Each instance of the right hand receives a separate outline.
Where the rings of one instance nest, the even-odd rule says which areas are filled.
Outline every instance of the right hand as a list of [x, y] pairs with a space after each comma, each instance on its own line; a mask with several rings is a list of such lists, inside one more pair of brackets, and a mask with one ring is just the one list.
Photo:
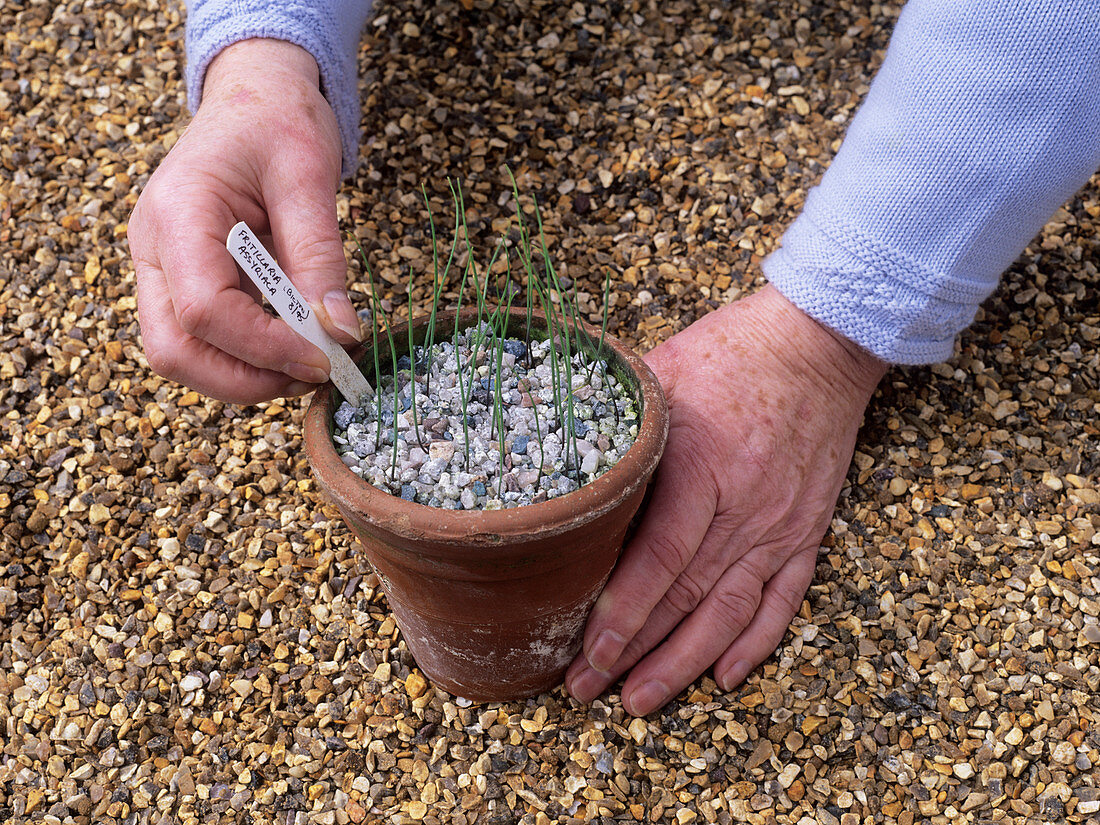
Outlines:
[[234, 223], [243, 220], [259, 235], [272, 237], [273, 253], [315, 311], [324, 328], [345, 345], [359, 339], [359, 321], [346, 293], [346, 265], [334, 206], [341, 168], [341, 143], [335, 115], [319, 89], [319, 72], [314, 58], [296, 45], [279, 40], [251, 39], [228, 46], [209, 64], [202, 101], [194, 120], [151, 177], [134, 209], [128, 232], [136, 271], [138, 308], [146, 356], [153, 370], [165, 377], [222, 400], [244, 404], [307, 392], [328, 378], [329, 362], [324, 353], [264, 310], [250, 281], [239, 273], [224, 244]]

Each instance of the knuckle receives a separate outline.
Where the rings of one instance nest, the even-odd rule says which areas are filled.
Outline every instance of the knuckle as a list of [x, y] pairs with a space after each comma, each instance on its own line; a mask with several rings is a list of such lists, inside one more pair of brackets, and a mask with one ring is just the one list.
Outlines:
[[704, 593], [698, 583], [688, 576], [681, 575], [671, 583], [664, 597], [670, 607], [679, 614], [685, 615], [693, 611], [703, 599]]
[[213, 313], [213, 301], [212, 296], [205, 294], [192, 294], [181, 298], [177, 311], [177, 317], [182, 330], [193, 337], [204, 339], [209, 327]]
[[735, 590], [723, 588], [715, 591], [712, 595], [720, 614], [731, 629], [738, 633], [749, 625], [756, 613], [759, 602], [758, 592], [755, 588], [750, 592], [741, 589]]
[[339, 185], [340, 163], [342, 152], [338, 135], [329, 135], [318, 129], [317, 124], [300, 122], [296, 124], [280, 124], [280, 145], [285, 151], [271, 159], [269, 168], [280, 178], [286, 181], [289, 189], [297, 191], [335, 193]]
[[616, 674], [620, 674], [630, 669], [639, 661], [652, 650], [652, 644], [638, 637], [634, 637], [628, 644], [615, 664], [614, 671]]
[[331, 238], [313, 235], [297, 238], [289, 244], [289, 249], [291, 260], [296, 261], [299, 266], [307, 265], [319, 272], [327, 272], [331, 270], [334, 277], [343, 277], [345, 263], [342, 247], [339, 242]]
[[662, 573], [670, 581], [676, 581], [694, 554], [695, 548], [688, 547], [685, 543], [674, 536], [666, 535], [655, 535], [649, 541], [649, 551], [656, 573]]

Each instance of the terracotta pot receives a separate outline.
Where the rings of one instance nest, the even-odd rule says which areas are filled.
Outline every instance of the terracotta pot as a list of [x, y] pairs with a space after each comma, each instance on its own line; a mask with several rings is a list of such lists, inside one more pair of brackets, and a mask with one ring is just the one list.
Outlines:
[[[409, 649], [426, 676], [448, 692], [477, 701], [514, 699], [543, 692], [559, 684], [568, 665], [580, 649], [585, 620], [618, 557], [629, 526], [640, 505], [665, 444], [668, 428], [667, 403], [655, 376], [637, 355], [609, 336], [603, 348], [619, 378], [640, 390], [642, 412], [636, 442], [607, 473], [572, 493], [540, 503], [493, 511], [454, 511], [417, 504], [383, 492], [358, 477], [343, 464], [332, 442], [333, 415], [342, 398], [330, 383], [317, 391], [305, 419], [304, 442], [313, 473], [361, 543], [385, 593]], [[522, 338], [526, 331], [525, 310], [512, 310], [510, 334]], [[365, 345], [352, 354], [369, 376], [373, 369], [373, 355]], [[399, 355], [407, 352], [407, 324], [394, 330]], [[439, 313], [436, 329], [453, 330], [454, 313]], [[422, 344], [426, 318], [414, 322], [415, 340]], [[380, 342], [380, 364], [391, 364], [388, 345]], [[539, 317], [533, 329], [545, 337], [545, 320]], [[474, 314], [464, 312], [461, 327], [473, 324]], [[585, 327], [592, 347], [600, 331]]]

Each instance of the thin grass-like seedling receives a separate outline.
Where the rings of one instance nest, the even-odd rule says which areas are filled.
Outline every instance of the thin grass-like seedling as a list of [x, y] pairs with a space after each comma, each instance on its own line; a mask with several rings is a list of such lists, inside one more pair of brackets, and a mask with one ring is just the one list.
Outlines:
[[382, 313], [383, 326], [386, 334], [391, 356], [394, 391], [392, 412], [393, 418], [393, 444], [391, 468], [391, 483], [396, 481], [396, 472], [398, 448], [398, 423], [397, 419], [398, 413], [399, 389], [396, 347], [392, 332], [392, 328], [386, 315]]
[[[454, 336], [454, 345], [456, 364], [456, 380], [460, 395], [460, 412], [462, 420], [465, 447], [464, 454], [466, 471], [468, 472], [470, 467], [470, 444], [468, 406], [469, 402], [469, 395], [466, 390], [466, 386], [463, 376], [462, 360], [458, 344], [458, 313], [456, 317]], [[477, 353], [472, 344], [473, 337], [467, 328], [467, 343], [471, 346], [470, 369], [474, 370], [473, 360]], [[462, 287], [464, 287], [469, 269], [469, 260], [462, 281]], [[460, 287], [458, 306], [461, 310], [461, 302], [462, 288]]]
[[601, 382], [608, 399], [615, 418], [616, 428], [620, 422], [618, 404], [615, 398], [608, 374], [608, 363], [604, 361], [603, 350], [608, 321], [611, 274], [610, 269], [606, 267], [603, 297], [603, 306], [601, 326], [601, 333], [590, 373], [589, 380], [591, 381], [592, 371], [595, 367], [597, 362], [602, 362], [601, 373]]
[[526, 329], [524, 342], [525, 344], [525, 352], [528, 370], [532, 369], [531, 338], [531, 332], [533, 309], [533, 295], [532, 290], [529, 285], [525, 290], [526, 306]]
[[[511, 306], [512, 299], [510, 275], [510, 259], [506, 252], [504, 259], [506, 267], [506, 294], [507, 306], [497, 305], [488, 321], [490, 332], [492, 349], [489, 354], [491, 370], [492, 364], [499, 363], [498, 354], [502, 357], [504, 341], [509, 321], [508, 316]], [[490, 438], [495, 437], [496, 427], [496, 419], [495, 414], [491, 424]], [[503, 238], [497, 248], [497, 252], [501, 249], [504, 242]], [[496, 261], [496, 252], [490, 264], [490, 268]], [[488, 281], [488, 271], [485, 279]]]
[[505, 471], [505, 420], [502, 395], [504, 343], [506, 338], [510, 316], [510, 311], [513, 298], [513, 294], [510, 287], [507, 291], [506, 302], [503, 313], [499, 317], [496, 347], [496, 376], [494, 382], [494, 423], [498, 430], [500, 471], [498, 475], [498, 498], [502, 497], [502, 488]]
[[540, 456], [539, 466], [537, 472], [536, 485], [537, 487], [540, 483], [544, 473], [545, 459], [545, 445], [541, 430], [538, 411], [538, 397], [529, 389], [528, 394], [532, 401], [532, 410], [534, 418], [537, 439], [539, 444]]
[[[551, 302], [541, 283], [536, 279], [535, 285], [545, 315], [548, 321], [548, 331], [550, 338], [550, 344], [547, 355], [549, 360], [552, 377], [552, 391], [556, 417], [560, 427], [565, 420], [561, 389], [560, 365], [555, 344], [557, 336], [557, 330], [555, 316]], [[566, 442], [567, 432], [563, 432], [562, 446], [563, 452], [563, 465], [567, 472], [569, 468], [569, 457]]]
[[[535, 268], [531, 250], [530, 234], [523, 217], [517, 182], [510, 168], [507, 168], [512, 184], [520, 237], [518, 253], [527, 275], [527, 286], [529, 297], [532, 290], [537, 295], [547, 323], [547, 332], [550, 343], [547, 354], [552, 375], [552, 394], [556, 420], [560, 423], [564, 421], [558, 353], [555, 342], [558, 336], [553, 306], [548, 293], [549, 283], [545, 289]], [[566, 441], [570, 427], [563, 433], [562, 446], [563, 465], [567, 473], [569, 466], [569, 457]], [[540, 479], [545, 459], [544, 446], [540, 435]], [[532, 395], [533, 406], [537, 407], [537, 400]], [[530, 359], [530, 344], [528, 331], [528, 353]], [[548, 421], [548, 435], [552, 429]], [[536, 429], [538, 429], [537, 414], [536, 410]], [[570, 385], [569, 390], [570, 397], [572, 390]]]
[[479, 278], [476, 264], [470, 244], [463, 192], [460, 184], [458, 188], [459, 208], [464, 236], [466, 240], [468, 253], [468, 261], [474, 280], [474, 287], [477, 300], [477, 326], [479, 329], [484, 316], [489, 274], [499, 251], [499, 245], [493, 255], [486, 273], [483, 284]]
[[[531, 256], [531, 236], [523, 219], [517, 181], [509, 168], [522, 244], [520, 254], [528, 274], [528, 289], [533, 279], [548, 321], [551, 346], [549, 352], [555, 387], [555, 406], [559, 421], [565, 421], [562, 445], [565, 471], [570, 470], [569, 446], [572, 445], [573, 459], [577, 469], [576, 479], [580, 484], [580, 462], [576, 439], [574, 419], [574, 402], [572, 380], [572, 350], [569, 339], [569, 313], [565, 296], [549, 255], [537, 200], [532, 199], [540, 241], [540, 249], [546, 274], [545, 296]], [[562, 325], [560, 333], [557, 328], [551, 290], [557, 294], [562, 314]], [[566, 383], [564, 417], [560, 389], [561, 371], [564, 371]], [[574, 332], [578, 337], [579, 347], [579, 330], [574, 319]], [[563, 344], [564, 352], [559, 352], [558, 341]]]
[[594, 357], [590, 365], [589, 374], [589, 380], [591, 381], [596, 364], [602, 357], [603, 349], [607, 326], [608, 318], [610, 284], [610, 269], [605, 267], [605, 278], [603, 294], [603, 305], [601, 327], [601, 332]]
[[438, 307], [444, 285], [457, 249], [459, 233], [459, 221], [457, 213], [457, 198], [455, 202], [456, 206], [455, 229], [450, 252], [441, 277], [439, 269], [439, 255], [434, 220], [425, 186], [422, 185], [422, 192], [428, 213], [432, 247], [433, 267], [433, 294], [428, 327], [424, 344], [426, 355], [425, 393], [430, 393], [431, 370], [434, 356], [435, 334], [435, 325]]
[[[471, 246], [463, 193], [460, 182], [457, 187], [458, 214], [455, 220], [461, 220], [462, 228], [467, 250], [467, 264], [463, 282], [466, 276], [472, 274], [477, 305], [477, 315], [473, 337], [467, 331], [467, 338], [471, 348], [470, 367], [470, 380], [468, 392], [464, 394], [463, 405], [464, 422], [466, 418], [466, 398], [472, 398], [476, 379], [478, 357], [483, 337], [481, 326], [483, 318], [485, 302], [485, 289], [488, 284], [482, 284], [479, 278], [476, 263]], [[452, 192], [457, 191], [452, 186]]]
[[[489, 273], [494, 265], [500, 252], [504, 247], [504, 238], [495, 249], [485, 274], [485, 278], [479, 278], [476, 265], [471, 254], [470, 261], [478, 302], [478, 314], [475, 329], [475, 339], [477, 343], [473, 350], [475, 357], [473, 361], [475, 368], [471, 373], [470, 380], [470, 393], [472, 397], [476, 372], [477, 356], [487, 337], [483, 331], [484, 309], [487, 303], [486, 296], [489, 280]], [[490, 317], [489, 324], [491, 329], [493, 320], [500, 309], [499, 304]]]
[[[580, 458], [576, 442], [573, 380], [572, 348], [569, 337], [569, 303], [550, 258], [537, 199], [533, 198], [533, 202], [540, 241], [540, 247], [546, 272], [548, 289], [553, 288], [553, 292], [557, 294], [562, 316], [562, 333], [560, 337], [564, 350], [563, 357], [566, 387], [566, 410], [567, 416], [566, 437], [570, 440], [563, 444], [563, 450], [567, 450], [570, 443], [572, 445], [576, 468], [576, 479], [580, 484]], [[574, 323], [574, 332], [579, 335], [579, 331]], [[557, 354], [557, 347], [552, 349]]]
[[379, 388], [374, 392], [377, 409], [375, 437], [376, 450], [381, 446], [382, 412], [381, 379], [380, 366], [378, 350], [378, 320], [382, 312], [377, 296], [371, 269], [363, 248], [359, 241], [355, 238], [358, 251], [367, 275], [371, 301], [372, 321], [371, 325], [374, 374], [374, 385]]
[[[560, 287], [560, 282], [555, 273], [553, 277], [559, 288], [558, 296], [562, 306], [563, 319], [567, 314], [571, 324], [574, 334], [576, 348], [569, 358], [570, 367], [568, 371], [570, 391], [568, 397], [570, 402], [570, 413], [572, 417], [574, 400], [572, 383], [573, 379], [573, 356], [575, 356], [577, 369], [583, 372], [585, 358], [588, 357], [594, 364], [594, 357], [586, 352], [584, 346], [585, 337], [582, 332], [580, 319], [576, 304]], [[574, 432], [573, 443], [578, 468], [581, 462]], [[553, 273], [552, 267], [549, 263], [549, 253], [544, 249], [544, 255], [548, 266]], [[578, 484], [580, 479], [578, 475]]]
[[[465, 391], [462, 360], [459, 347], [459, 321], [461, 313], [463, 295], [470, 270], [470, 263], [472, 256], [467, 237], [466, 241], [467, 253], [467, 260], [458, 291], [452, 341], [456, 366], [456, 381], [460, 395], [460, 413], [462, 417], [465, 449], [464, 454], [465, 469], [469, 472], [470, 460], [470, 443], [468, 421], [468, 397]], [[451, 189], [457, 210], [460, 202], [453, 183], [450, 183]], [[468, 342], [471, 337], [468, 332], [467, 338]], [[460, 218], [456, 214], [456, 223]]]
[[422, 449], [427, 449], [423, 442], [417, 418], [416, 393], [416, 356], [414, 339], [412, 286], [411, 273], [407, 289], [408, 297], [408, 350], [410, 362], [410, 394], [413, 430], [418, 444]]
[[527, 305], [526, 345], [528, 370], [532, 367], [531, 344], [531, 324], [533, 304], [532, 282], [537, 279], [531, 258], [529, 237], [523, 217], [517, 182], [510, 168], [505, 166], [511, 180], [520, 241], [516, 250], [525, 269], [527, 277], [527, 287], [526, 291]]
[[[439, 304], [453, 264], [461, 265], [451, 342], [455, 357], [452, 401], [445, 415], [461, 414], [466, 472], [473, 466], [471, 429], [486, 424], [488, 444], [498, 451], [497, 467], [484, 469], [498, 472], [494, 491], [500, 507], [512, 482], [505, 470], [511, 467], [508, 440], [509, 403], [506, 399], [504, 374], [512, 306], [521, 299], [525, 310], [517, 310], [514, 338], [523, 335], [523, 346], [514, 348], [516, 368], [523, 362], [529, 372], [537, 369], [542, 390], [534, 391], [535, 372], [518, 384], [532, 410], [523, 433], [528, 433], [532, 418], [539, 451], [534, 493], [539, 495], [547, 472], [566, 477], [546, 491], [551, 497], [584, 483], [579, 438], [579, 409], [574, 385], [602, 386], [618, 426], [621, 422], [614, 380], [605, 358], [610, 303], [611, 271], [605, 268], [599, 339], [585, 332], [576, 292], [566, 292], [550, 254], [537, 199], [533, 199], [533, 220], [523, 214], [516, 179], [509, 168], [515, 202], [518, 242], [509, 244], [510, 225], [493, 250], [486, 267], [474, 256], [462, 184], [447, 179], [456, 212], [452, 245], [444, 262], [427, 188], [421, 186], [432, 247], [430, 310], [424, 330], [420, 360], [413, 330], [414, 303], [411, 274], [407, 289], [410, 418], [417, 445], [426, 450], [420, 417], [431, 409], [445, 410], [448, 402], [432, 402], [430, 381], [435, 353]], [[371, 330], [375, 379], [380, 378], [379, 349], [383, 331], [389, 343], [394, 384], [393, 392], [392, 453], [387, 462], [383, 451], [376, 466], [392, 485], [398, 484], [399, 437], [412, 444], [397, 417], [402, 400], [394, 331], [385, 313], [363, 247], [356, 241], [368, 278], [374, 323]], [[376, 450], [383, 444], [384, 410], [380, 393], [375, 393]], [[466, 311], [472, 322], [461, 335], [460, 315], [471, 300], [477, 312]], [[512, 283], [511, 254], [518, 255], [520, 287]], [[545, 318], [535, 331], [536, 301]], [[477, 439], [479, 463], [489, 448]], [[418, 371], [425, 373], [425, 387], [417, 388]], [[532, 450], [522, 463], [533, 466], [535, 457]], [[505, 273], [494, 270], [503, 254]], [[525, 280], [526, 292], [522, 299], [517, 295]], [[426, 405], [422, 411], [417, 404], [418, 393]], [[471, 279], [474, 293], [465, 292]], [[496, 292], [503, 280], [504, 294]]]

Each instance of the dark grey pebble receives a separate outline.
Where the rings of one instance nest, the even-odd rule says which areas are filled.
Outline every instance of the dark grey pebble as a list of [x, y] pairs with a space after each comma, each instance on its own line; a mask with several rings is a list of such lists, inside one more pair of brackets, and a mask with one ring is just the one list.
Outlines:
[[474, 482], [472, 486], [472, 490], [475, 495], [480, 496], [486, 495], [486, 487], [483, 482], [479, 480]]
[[512, 444], [511, 451], [516, 454], [523, 455], [527, 453], [530, 438], [526, 435], [522, 435], [515, 438]]
[[504, 351], [512, 355], [518, 359], [527, 355], [527, 349], [525, 343], [518, 339], [506, 339], [503, 344]]
[[908, 697], [899, 691], [893, 691], [885, 696], [885, 702], [889, 708], [895, 711], [901, 711], [906, 710], [914, 704]]
[[411, 484], [407, 483], [402, 485], [400, 495], [402, 499], [409, 501], [416, 501], [416, 488]]

